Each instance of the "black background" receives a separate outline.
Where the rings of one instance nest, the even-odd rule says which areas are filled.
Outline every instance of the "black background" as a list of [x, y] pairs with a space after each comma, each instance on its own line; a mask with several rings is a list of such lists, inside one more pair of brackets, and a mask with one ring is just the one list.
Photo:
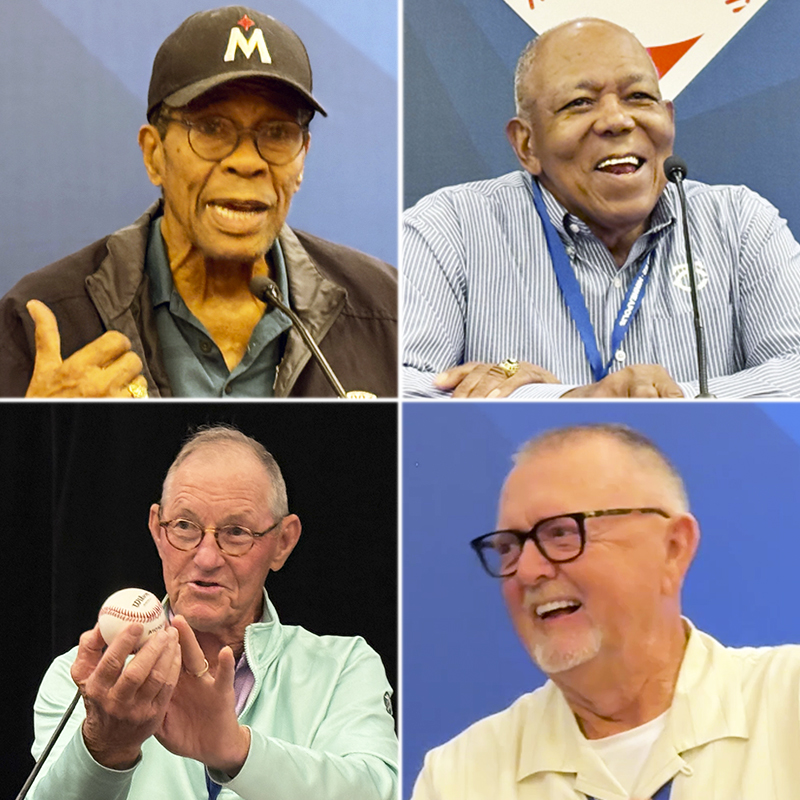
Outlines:
[[147, 527], [150, 503], [158, 501], [164, 474], [188, 433], [198, 425], [227, 421], [265, 445], [280, 464], [287, 484], [290, 511], [299, 515], [304, 529], [297, 547], [282, 570], [268, 575], [266, 586], [283, 624], [299, 624], [317, 634], [362, 635], [382, 656], [391, 685], [397, 687], [397, 404], [373, 402], [269, 403], [110, 402], [44, 403], [29, 401], [0, 404], [0, 495], [4, 624], [6, 645], [2, 653], [3, 700], [13, 744], [3, 752], [4, 779], [15, 795], [32, 767], [32, 707], [39, 682], [52, 659], [75, 645], [81, 632], [92, 627], [103, 600], [116, 589], [132, 586], [149, 589], [161, 597], [164, 591], [159, 559]]

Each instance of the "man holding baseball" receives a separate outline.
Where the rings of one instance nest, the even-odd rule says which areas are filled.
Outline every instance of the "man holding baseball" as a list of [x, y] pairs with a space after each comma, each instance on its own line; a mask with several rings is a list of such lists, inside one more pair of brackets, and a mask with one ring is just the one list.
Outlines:
[[394, 798], [397, 790], [397, 746], [389, 700], [391, 693], [380, 658], [359, 638], [316, 636], [298, 627], [282, 625], [263, 587], [268, 572], [282, 568], [302, 532], [299, 518], [288, 511], [285, 485], [278, 464], [260, 444], [231, 428], [220, 426], [197, 432], [182, 448], [165, 477], [161, 501], [150, 508], [149, 528], [162, 562], [169, 627], [154, 634], [136, 651], [143, 624], [131, 622], [106, 648], [98, 626], [82, 635], [79, 646], [54, 661], [44, 679], [35, 704], [36, 741], [32, 752], [38, 758], [78, 686], [83, 698], [34, 784], [31, 797], [91, 800], [170, 798], [231, 797], [300, 800], [304, 798]]

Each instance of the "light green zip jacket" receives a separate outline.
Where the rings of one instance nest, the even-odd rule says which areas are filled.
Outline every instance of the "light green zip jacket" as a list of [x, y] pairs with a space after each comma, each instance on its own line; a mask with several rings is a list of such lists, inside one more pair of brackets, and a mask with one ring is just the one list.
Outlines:
[[[243, 768], [233, 780], [212, 771], [211, 777], [223, 785], [219, 800], [390, 800], [397, 797], [397, 744], [389, 700], [391, 692], [381, 660], [362, 638], [315, 635], [297, 626], [283, 626], [265, 592], [265, 621], [249, 625], [245, 634], [245, 651], [256, 681], [239, 720], [251, 729], [251, 747]], [[128, 770], [116, 771], [97, 764], [86, 750], [80, 730], [85, 714], [80, 702], [32, 789], [29, 800], [201, 800], [208, 797], [203, 764], [171, 754], [152, 737], [143, 743], [140, 763]], [[52, 663], [44, 678], [35, 703], [35, 741], [31, 752], [37, 759], [77, 690], [68, 673], [78, 651], [75, 647]]]

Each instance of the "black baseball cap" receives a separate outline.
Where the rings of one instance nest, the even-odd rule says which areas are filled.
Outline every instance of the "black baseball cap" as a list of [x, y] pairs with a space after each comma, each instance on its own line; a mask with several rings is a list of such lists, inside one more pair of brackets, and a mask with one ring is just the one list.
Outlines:
[[262, 78], [288, 86], [298, 94], [315, 110], [326, 116], [326, 112], [312, 94], [312, 73], [306, 49], [297, 34], [286, 25], [272, 17], [243, 6], [229, 6], [196, 13], [185, 20], [162, 44], [155, 57], [148, 94], [148, 118], [163, 101], [174, 107], [182, 107], [206, 92], [224, 83], [242, 78]]

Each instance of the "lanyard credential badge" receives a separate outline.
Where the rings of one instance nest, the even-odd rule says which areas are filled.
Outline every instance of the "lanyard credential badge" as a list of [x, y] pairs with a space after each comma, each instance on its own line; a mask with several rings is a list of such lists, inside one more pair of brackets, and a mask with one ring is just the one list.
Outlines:
[[549, 252], [558, 284], [568, 309], [581, 337], [594, 380], [598, 381], [605, 377], [634, 317], [640, 308], [650, 275], [650, 254], [646, 258], [627, 291], [616, 319], [611, 338], [611, 357], [608, 362], [604, 363], [581, 289], [564, 245], [547, 212], [537, 179], [532, 178], [533, 202], [542, 222]]

